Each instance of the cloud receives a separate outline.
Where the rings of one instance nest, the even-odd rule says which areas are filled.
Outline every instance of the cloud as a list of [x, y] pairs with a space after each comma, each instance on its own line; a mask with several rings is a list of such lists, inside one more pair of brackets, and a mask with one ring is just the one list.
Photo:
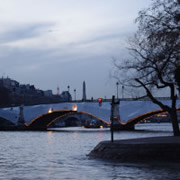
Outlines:
[[[1, 0], [1, 5], [2, 10], [0, 20], [6, 19], [8, 25], [11, 24], [14, 26], [10, 26], [11, 30], [8, 30], [0, 36], [1, 38], [0, 43], [5, 43], [9, 46], [24, 48], [48, 48], [65, 47], [73, 43], [77, 45], [78, 42], [85, 46], [91, 43], [96, 43], [105, 40], [112, 39], [114, 35], [112, 33], [117, 34], [127, 27], [132, 23], [131, 17], [134, 11], [132, 7], [132, 1], [130, 6], [128, 3], [117, 0], [112, 2], [105, 0], [96, 2], [98, 1], [93, 0], [89, 2], [81, 0], [74, 1], [74, 0], [63, 1], [61, 0], [55, 0], [51, 1], [47, 0], [30, 1], [14, 0], [13, 3], [11, 1], [7, 0], [5, 2]], [[124, 9], [120, 7], [122, 6], [132, 8], [131, 13], [129, 13]], [[16, 27], [17, 24], [20, 27]]]
[[[48, 31], [53, 25], [53, 23], [37, 23], [27, 24], [28, 23], [24, 24], [11, 25], [4, 30], [4, 31], [0, 33], [0, 45], [5, 45], [10, 43], [14, 43], [19, 41], [23, 41], [29, 39], [35, 38], [38, 37], [44, 33], [48, 32]], [[0, 25], [3, 26], [3, 24]]]
[[124, 52], [122, 49], [126, 47], [126, 38], [135, 31], [134, 19], [137, 15], [138, 10], [143, 7], [147, 6], [147, 2], [152, 0], [138, 0], [134, 1], [130, 0], [115, 0], [111, 1], [107, 0], [93, 0], [89, 1], [83, 0], [24, 0], [0, 0], [1, 7], [0, 8], [1, 13], [0, 20], [0, 72], [4, 73], [22, 83], [28, 83], [35, 84], [37, 88], [48, 89], [55, 88], [58, 83], [61, 88], [66, 88], [68, 84], [76, 88], [80, 93], [82, 81], [87, 79], [90, 92], [89, 93], [90, 96], [100, 96], [101, 94], [112, 94], [111, 85], [107, 89], [105, 85], [109, 74], [108, 69], [110, 65], [111, 57], [114, 56], [118, 58], [119, 54], [121, 58]]

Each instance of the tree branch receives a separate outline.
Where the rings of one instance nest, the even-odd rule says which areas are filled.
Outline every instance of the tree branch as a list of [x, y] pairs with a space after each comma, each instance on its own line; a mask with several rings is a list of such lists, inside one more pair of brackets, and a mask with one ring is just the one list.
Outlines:
[[169, 112], [170, 110], [170, 108], [166, 105], [163, 104], [155, 98], [154, 97], [150, 91], [144, 84], [144, 83], [139, 80], [140, 79], [135, 79], [146, 91], [147, 95], [152, 101], [154, 103], [158, 105], [164, 110]]

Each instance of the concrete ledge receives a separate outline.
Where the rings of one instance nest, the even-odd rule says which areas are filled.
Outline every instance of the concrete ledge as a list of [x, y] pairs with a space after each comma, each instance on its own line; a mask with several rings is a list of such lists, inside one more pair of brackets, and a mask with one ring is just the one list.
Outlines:
[[101, 142], [90, 152], [89, 157], [109, 160], [113, 160], [123, 162], [135, 162], [156, 161], [161, 161], [176, 162], [180, 162], [180, 137], [168, 136], [166, 137], [159, 137], [141, 138], [135, 139], [121, 140], [117, 140], [112, 143], [111, 141], [103, 141]]

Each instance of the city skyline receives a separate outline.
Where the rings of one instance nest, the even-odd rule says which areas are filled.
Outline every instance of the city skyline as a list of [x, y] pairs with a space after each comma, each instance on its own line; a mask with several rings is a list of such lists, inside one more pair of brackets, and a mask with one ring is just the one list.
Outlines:
[[[0, 21], [1, 25], [0, 36], [0, 76], [7, 76], [24, 84], [34, 84], [36, 88], [45, 90], [52, 89], [54, 94], [57, 92], [57, 86], [59, 86], [61, 92], [67, 90], [67, 86], [70, 86], [71, 95], [76, 88], [77, 99], [82, 99], [82, 83], [86, 80], [87, 90], [87, 99], [92, 98], [105, 97], [110, 98], [116, 94], [116, 80], [111, 78], [109, 74], [113, 66], [112, 59], [114, 57], [118, 59], [126, 57], [126, 49], [127, 45], [126, 40], [135, 32], [136, 28], [134, 21], [138, 15], [138, 11], [148, 7], [152, 0], [138, 0], [134, 1], [130, 0], [125, 1], [119, 0], [108, 1], [106, 0], [85, 2], [81, 0], [75, 1], [71, 0], [67, 1], [51, 0], [28, 1], [18, 0], [13, 1], [8, 0], [6, 1], [0, 0], [1, 6], [1, 12]], [[121, 88], [119, 88], [119, 93], [121, 93]]]

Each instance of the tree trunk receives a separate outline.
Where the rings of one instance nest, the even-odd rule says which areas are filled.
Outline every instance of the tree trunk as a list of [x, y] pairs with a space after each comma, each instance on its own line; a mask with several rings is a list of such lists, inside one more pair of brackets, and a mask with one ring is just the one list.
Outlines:
[[169, 112], [171, 118], [173, 130], [174, 136], [180, 136], [179, 124], [178, 123], [177, 114], [176, 109], [172, 108], [174, 109], [170, 109], [172, 110]]

